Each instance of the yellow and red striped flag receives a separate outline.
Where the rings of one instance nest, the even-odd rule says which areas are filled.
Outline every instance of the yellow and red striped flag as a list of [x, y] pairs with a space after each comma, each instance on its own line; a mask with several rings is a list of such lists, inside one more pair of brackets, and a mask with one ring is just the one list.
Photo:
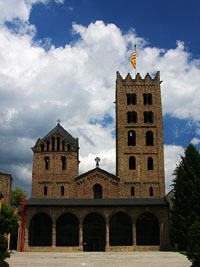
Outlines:
[[2, 200], [0, 198], [0, 212], [1, 212]]
[[136, 46], [135, 46], [131, 60], [132, 61], [130, 61], [134, 69], [136, 69]]

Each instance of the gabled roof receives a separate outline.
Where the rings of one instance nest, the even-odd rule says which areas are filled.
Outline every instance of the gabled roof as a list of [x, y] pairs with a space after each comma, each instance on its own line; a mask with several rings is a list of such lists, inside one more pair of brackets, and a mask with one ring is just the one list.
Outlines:
[[54, 128], [44, 137], [41, 139], [43, 140], [56, 133], [58, 133], [63, 137], [69, 141], [70, 143], [74, 144], [76, 143], [76, 139], [73, 138], [62, 126], [58, 123], [55, 128]]
[[93, 173], [98, 172], [102, 174], [111, 178], [112, 179], [116, 180], [118, 183], [120, 180], [120, 178], [102, 169], [98, 167], [95, 168], [89, 171], [74, 178], [75, 182], [76, 181], [89, 175]]

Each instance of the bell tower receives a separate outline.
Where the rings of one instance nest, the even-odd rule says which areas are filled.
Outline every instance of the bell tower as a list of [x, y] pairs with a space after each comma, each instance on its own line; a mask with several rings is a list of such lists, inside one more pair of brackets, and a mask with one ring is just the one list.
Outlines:
[[75, 198], [76, 194], [74, 186], [74, 178], [78, 175], [79, 153], [78, 139], [74, 139], [60, 124], [59, 119], [57, 126], [49, 132], [46, 136], [41, 139], [39, 138], [33, 148], [33, 159], [32, 182], [32, 198]]
[[158, 72], [153, 80], [148, 73], [143, 80], [138, 72], [134, 80], [129, 73], [124, 80], [117, 71], [116, 90], [116, 175], [120, 178], [119, 195], [120, 198], [159, 198], [164, 197], [165, 193], [164, 161], [163, 138], [163, 130], [162, 111], [160, 85], [160, 73]]

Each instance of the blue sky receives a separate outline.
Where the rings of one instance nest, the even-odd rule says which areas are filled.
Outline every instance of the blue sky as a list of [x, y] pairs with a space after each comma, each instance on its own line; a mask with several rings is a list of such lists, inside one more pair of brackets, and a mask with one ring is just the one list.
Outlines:
[[41, 138], [56, 125], [57, 118], [61, 118], [61, 123], [74, 137], [78, 137], [80, 141], [80, 173], [95, 167], [94, 157], [101, 156], [101, 167], [111, 172], [115, 173], [115, 112], [114, 107], [116, 71], [119, 71], [124, 78], [129, 71], [133, 77], [134, 72], [129, 62], [135, 42], [137, 46], [137, 70], [143, 78], [148, 71], [153, 77], [157, 71], [161, 70], [164, 131], [166, 183], [169, 192], [172, 178], [171, 174], [187, 145], [192, 142], [200, 149], [200, 44], [199, 32], [200, 18], [199, 14], [200, 2], [193, 0], [189, 2], [184, 0], [169, 1], [145, 0], [140, 1], [68, 0], [0, 0], [0, 7], [2, 11], [0, 17], [0, 171], [13, 174], [14, 186], [18, 185], [26, 189], [30, 197], [31, 183], [32, 153], [31, 148], [39, 137]]

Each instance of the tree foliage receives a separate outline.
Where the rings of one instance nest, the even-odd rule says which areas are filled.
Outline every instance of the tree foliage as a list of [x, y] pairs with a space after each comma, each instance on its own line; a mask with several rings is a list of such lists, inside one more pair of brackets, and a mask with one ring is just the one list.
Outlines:
[[173, 243], [178, 243], [178, 248], [182, 250], [186, 250], [189, 240], [188, 230], [190, 227], [195, 222], [196, 218], [200, 217], [200, 155], [196, 148], [191, 144], [190, 144], [185, 151], [185, 155], [181, 157], [181, 160], [177, 166], [174, 172], [175, 178], [173, 181], [174, 189], [174, 196], [172, 200], [173, 206], [170, 213], [170, 236]]
[[195, 267], [199, 267], [200, 265], [200, 222], [199, 218], [195, 220], [194, 224], [191, 225], [189, 229], [188, 236], [188, 242], [186, 254], [188, 258], [188, 259], [192, 261], [192, 266]]
[[7, 204], [2, 203], [2, 206], [0, 212], [0, 266], [10, 266], [4, 261], [8, 256], [9, 258], [9, 254], [7, 250], [8, 244], [5, 234], [13, 234], [17, 232], [18, 226], [19, 217], [16, 214], [15, 216], [13, 210], [6, 205]]
[[13, 190], [12, 189], [11, 196], [11, 204], [17, 206], [22, 204], [22, 199], [26, 192], [26, 191], [18, 187], [14, 187], [16, 188]]

